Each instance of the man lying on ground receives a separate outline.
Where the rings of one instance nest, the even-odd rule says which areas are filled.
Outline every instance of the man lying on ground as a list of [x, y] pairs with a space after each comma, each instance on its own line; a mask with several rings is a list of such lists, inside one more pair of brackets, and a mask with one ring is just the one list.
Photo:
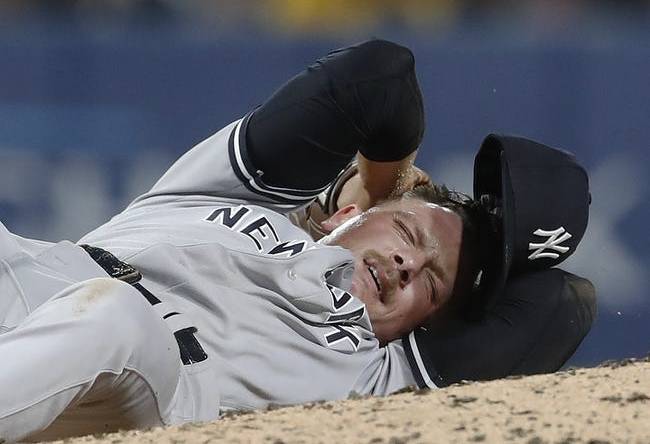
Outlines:
[[[511, 246], [497, 217], [506, 199], [494, 190], [484, 190], [485, 202], [473, 201], [433, 184], [412, 165], [424, 128], [423, 108], [411, 51], [395, 44], [376, 40], [331, 53], [288, 82], [261, 106], [217, 132], [184, 155], [146, 192], [110, 221], [74, 243], [65, 241], [54, 244], [18, 237], [0, 225], [2, 300], [0, 315], [0, 439], [45, 439], [130, 428], [216, 419], [224, 411], [263, 408], [270, 405], [346, 398], [350, 393], [384, 395], [411, 385], [444, 385], [465, 374], [440, 365], [448, 360], [432, 333], [436, 327], [466, 320], [459, 314], [486, 310], [486, 296], [509, 292], [498, 281], [516, 266], [500, 245]], [[558, 320], [557, 337], [540, 340], [538, 324], [548, 325], [553, 308], [545, 302], [532, 310], [546, 319], [524, 324], [523, 343], [505, 361], [522, 363], [531, 348], [553, 344], [550, 351], [538, 354], [532, 366], [518, 369], [506, 363], [507, 371], [543, 371], [561, 366], [590, 327], [586, 321], [567, 336], [564, 324], [579, 310], [565, 301], [567, 315]], [[336, 197], [336, 208], [317, 224], [327, 236], [317, 242], [285, 216], [308, 205], [330, 186], [356, 155], [359, 173], [344, 184], [346, 192]], [[544, 273], [534, 274], [538, 290], [564, 294], [562, 288], [554, 288]], [[574, 250], [584, 230], [583, 219], [573, 231], [573, 240], [559, 247]], [[489, 146], [502, 151], [509, 142], [525, 145], [529, 141], [498, 138]], [[491, 166], [483, 184], [501, 180]], [[498, 367], [485, 360], [480, 364], [504, 374], [502, 361]], [[516, 314], [514, 325], [532, 313]], [[555, 265], [542, 258], [540, 269]], [[504, 259], [511, 261], [497, 267], [487, 267]], [[540, 146], [545, 156], [556, 151]], [[483, 165], [493, 164], [490, 154]]]

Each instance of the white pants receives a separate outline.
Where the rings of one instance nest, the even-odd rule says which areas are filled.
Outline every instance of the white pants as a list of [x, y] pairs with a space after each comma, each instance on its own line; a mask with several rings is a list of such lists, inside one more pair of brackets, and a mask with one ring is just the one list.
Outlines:
[[192, 414], [175, 411], [189, 392], [177, 344], [169, 327], [142, 295], [130, 285], [111, 278], [94, 278], [69, 286], [41, 305], [12, 330], [0, 335], [0, 441], [43, 440], [128, 428], [140, 428], [192, 419]]

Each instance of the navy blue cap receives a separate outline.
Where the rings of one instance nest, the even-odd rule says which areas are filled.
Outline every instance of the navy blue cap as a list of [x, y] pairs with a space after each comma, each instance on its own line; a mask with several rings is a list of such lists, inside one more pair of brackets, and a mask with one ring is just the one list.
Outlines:
[[487, 216], [480, 227], [483, 258], [483, 267], [476, 284], [486, 305], [491, 306], [501, 293], [508, 277], [530, 271], [545, 269], [559, 264], [573, 253], [581, 240], [587, 227], [590, 198], [587, 173], [572, 154], [525, 138], [492, 134], [485, 138], [475, 159], [474, 172], [474, 197], [485, 208]]

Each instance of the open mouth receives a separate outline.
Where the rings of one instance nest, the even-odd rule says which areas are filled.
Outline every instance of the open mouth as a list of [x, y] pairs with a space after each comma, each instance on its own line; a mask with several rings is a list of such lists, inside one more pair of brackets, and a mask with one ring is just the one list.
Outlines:
[[382, 292], [381, 291], [381, 285], [378, 277], [377, 272], [372, 266], [369, 266], [367, 267], [370, 273], [376, 286], [378, 293]]

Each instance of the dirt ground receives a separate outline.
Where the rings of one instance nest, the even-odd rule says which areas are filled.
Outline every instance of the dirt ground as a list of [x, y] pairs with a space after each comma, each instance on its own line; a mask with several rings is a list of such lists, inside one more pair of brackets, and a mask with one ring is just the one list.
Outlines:
[[445, 389], [429, 391], [411, 390], [383, 398], [369, 398], [320, 403], [229, 416], [213, 423], [197, 424], [66, 440], [66, 443], [124, 444], [131, 443], [200, 443], [217, 442], [240, 443], [256, 442], [273, 443], [378, 443], [519, 442], [534, 444], [549, 443], [604, 443], [609, 442], [650, 443], [650, 358], [605, 364], [593, 369], [576, 369], [549, 375], [513, 378], [489, 382], [458, 384]]

